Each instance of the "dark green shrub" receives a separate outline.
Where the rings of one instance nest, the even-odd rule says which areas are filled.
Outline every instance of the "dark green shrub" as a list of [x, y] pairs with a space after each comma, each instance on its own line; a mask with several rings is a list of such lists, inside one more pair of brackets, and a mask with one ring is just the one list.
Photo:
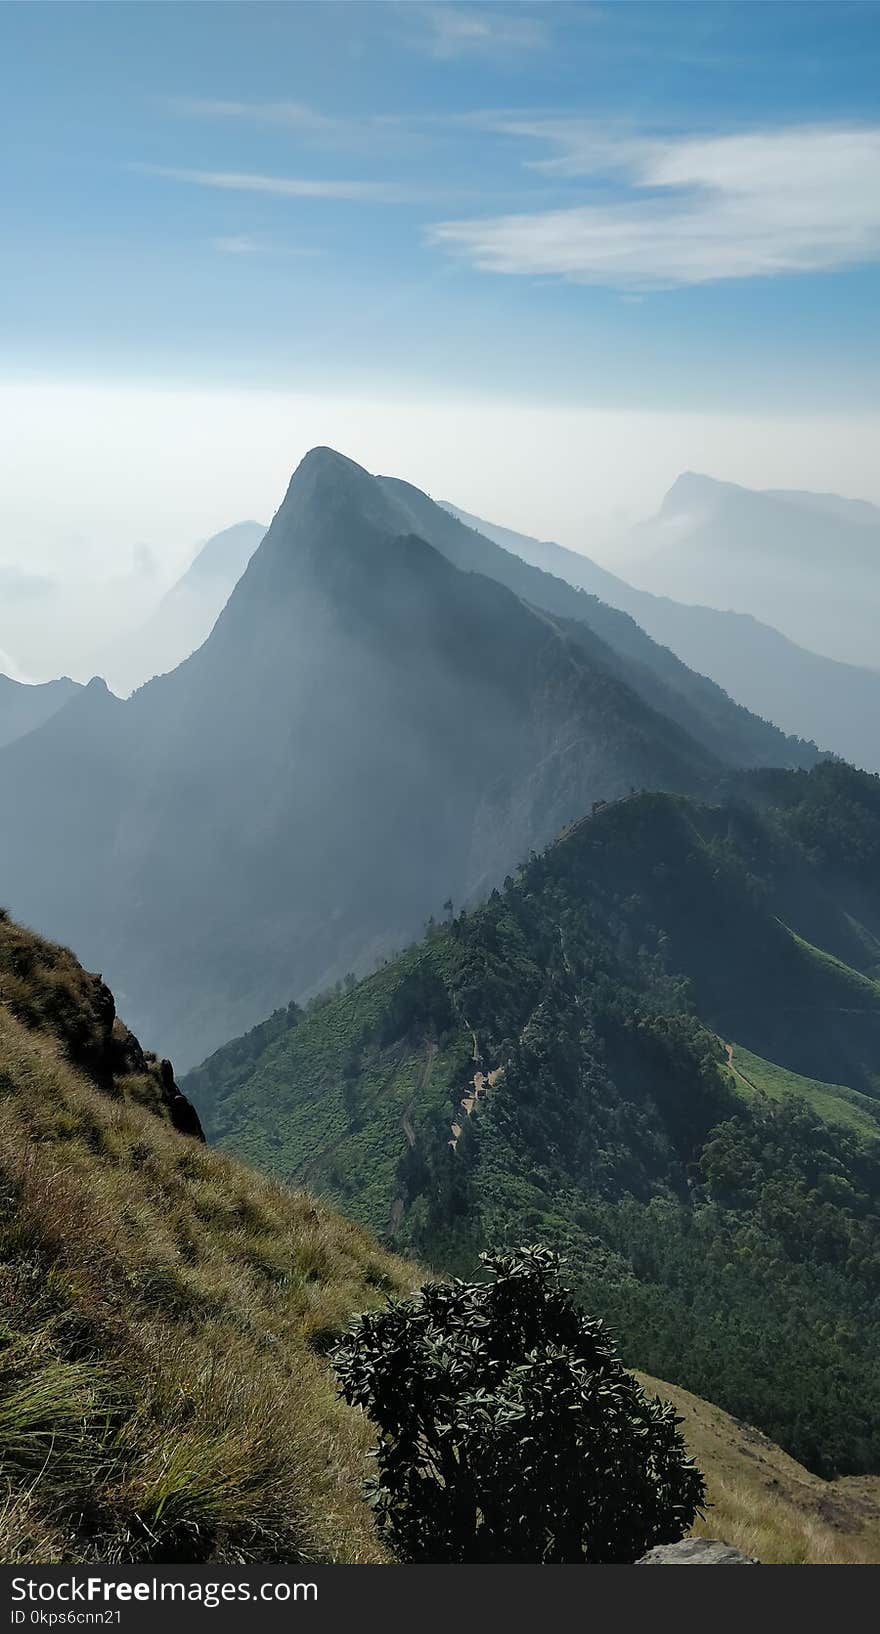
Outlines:
[[377, 1471], [369, 1490], [380, 1521], [399, 1552], [409, 1560], [455, 1562], [630, 1562], [655, 1544], [678, 1540], [689, 1529], [704, 1499], [703, 1477], [687, 1456], [673, 1409], [646, 1396], [618, 1359], [601, 1322], [580, 1315], [560, 1281], [558, 1259], [548, 1248], [527, 1247], [514, 1254], [481, 1256], [489, 1276], [483, 1281], [427, 1284], [417, 1296], [361, 1317], [333, 1357], [345, 1400], [366, 1410], [378, 1428]]

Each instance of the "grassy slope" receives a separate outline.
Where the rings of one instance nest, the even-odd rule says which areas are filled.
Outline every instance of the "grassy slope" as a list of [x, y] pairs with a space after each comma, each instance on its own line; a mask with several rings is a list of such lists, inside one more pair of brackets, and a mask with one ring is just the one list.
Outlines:
[[[352, 1312], [414, 1285], [417, 1272], [379, 1250], [367, 1235], [302, 1194], [297, 1195], [175, 1131], [150, 1074], [122, 1068], [105, 1088], [69, 1059], [71, 1049], [94, 1046], [94, 982], [64, 950], [52, 948], [5, 922], [0, 931], [0, 1267], [4, 1313], [0, 1336], [1, 1557], [7, 1562], [222, 1559], [380, 1561], [386, 1557], [359, 1495], [369, 1437], [366, 1422], [340, 1405], [322, 1352]], [[869, 1480], [822, 1483], [758, 1434], [686, 1391], [643, 1377], [645, 1387], [672, 1400], [682, 1417], [691, 1451], [707, 1474], [712, 1508], [695, 1530], [724, 1537], [767, 1561], [832, 1563], [880, 1559], [877, 1484]], [[346, 999], [362, 1007], [361, 1022], [375, 1025], [384, 974]], [[413, 1056], [415, 1082], [426, 1077], [426, 1057]], [[442, 1073], [449, 1069], [441, 1054], [427, 1062]]]
[[[0, 1557], [4, 1560], [299, 1560], [380, 1561], [385, 1557], [360, 1494], [368, 1436], [364, 1421], [339, 1403], [323, 1352], [353, 1313], [412, 1285], [416, 1274], [352, 1224], [177, 1132], [146, 1100], [144, 1075], [120, 1072], [106, 1088], [70, 1060], [69, 1030], [78, 1013], [32, 1006], [27, 1023], [0, 1001], [0, 1472]], [[38, 964], [58, 966], [68, 998], [78, 966], [60, 949]], [[16, 931], [19, 949], [47, 947]]]
[[791, 1096], [804, 1100], [826, 1121], [841, 1124], [868, 1138], [876, 1138], [880, 1130], [880, 1103], [844, 1085], [829, 1084], [805, 1077], [764, 1059], [739, 1045], [733, 1045], [731, 1065], [738, 1086], [748, 1099], [757, 1092], [779, 1102]]
[[880, 1564], [880, 1477], [867, 1477], [825, 1481], [809, 1472], [759, 1432], [689, 1392], [641, 1373], [637, 1374], [645, 1390], [671, 1401], [683, 1422], [683, 1430], [690, 1454], [707, 1475], [708, 1509], [694, 1527], [695, 1534], [721, 1538], [768, 1564]]

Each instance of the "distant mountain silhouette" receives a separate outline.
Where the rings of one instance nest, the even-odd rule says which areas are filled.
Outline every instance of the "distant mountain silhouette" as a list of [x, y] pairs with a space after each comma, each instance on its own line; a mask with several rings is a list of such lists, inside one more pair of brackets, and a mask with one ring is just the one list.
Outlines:
[[880, 607], [880, 512], [876, 507], [830, 495], [781, 490], [758, 492], [687, 471], [679, 477], [667, 495], [657, 516], [632, 531], [632, 556], [625, 571], [641, 588], [689, 602], [750, 614], [809, 649], [845, 662], [880, 667], [876, 630]]
[[847, 498], [831, 493], [818, 493], [802, 490], [769, 489], [761, 491], [768, 497], [826, 515], [839, 518], [858, 525], [880, 527], [880, 507], [864, 500]]
[[93, 664], [117, 693], [124, 696], [150, 678], [173, 669], [204, 641], [266, 531], [262, 524], [248, 520], [234, 525], [208, 539], [184, 574], [165, 595], [155, 610], [138, 629], [130, 631], [97, 654]]
[[40, 684], [33, 685], [20, 682], [0, 673], [0, 748], [13, 742], [44, 723], [80, 690], [78, 683], [66, 677]]
[[204, 644], [180, 666], [121, 701], [95, 681], [41, 728], [0, 754], [0, 894], [17, 916], [81, 949], [86, 959], [100, 963], [139, 1030], [162, 1038], [183, 1067], [294, 996], [302, 996], [408, 942], [450, 895], [458, 902], [479, 896], [596, 801], [642, 786], [703, 792], [731, 765], [809, 762], [815, 754], [752, 717], [651, 642], [630, 620], [484, 542], [497, 568], [564, 615], [583, 607], [622, 641], [616, 651], [587, 623], [530, 605], [495, 579], [458, 569], [423, 536], [429, 530], [467, 557], [475, 536], [415, 489], [374, 477], [331, 450], [316, 449], [298, 467], [279, 511]]
[[[811, 739], [865, 769], [880, 772], [880, 671], [832, 660], [797, 645], [781, 633], [749, 615], [680, 602], [637, 588], [578, 552], [495, 525], [444, 501], [444, 507], [466, 524], [523, 559], [630, 614], [655, 641], [671, 649], [691, 669], [714, 680], [740, 704], [770, 718], [783, 731]], [[785, 495], [786, 501], [823, 501], [834, 496]], [[865, 512], [874, 513], [876, 508], [865, 504]]]
[[483, 573], [508, 587], [530, 604], [568, 621], [570, 635], [589, 644], [591, 636], [600, 638], [605, 647], [605, 659], [650, 706], [661, 709], [725, 762], [744, 765], [759, 764], [809, 765], [815, 758], [814, 747], [787, 740], [780, 730], [739, 706], [714, 683], [689, 669], [674, 653], [650, 638], [634, 619], [606, 601], [602, 583], [595, 592], [575, 589], [549, 560], [536, 567], [495, 538], [462, 523], [454, 512], [403, 481], [380, 477], [379, 482], [398, 507], [402, 526], [405, 522], [456, 565], [466, 571]]

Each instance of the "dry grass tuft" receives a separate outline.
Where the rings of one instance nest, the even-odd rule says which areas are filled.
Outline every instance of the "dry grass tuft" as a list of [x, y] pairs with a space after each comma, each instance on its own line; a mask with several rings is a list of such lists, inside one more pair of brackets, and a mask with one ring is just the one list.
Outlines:
[[638, 1375], [645, 1388], [672, 1402], [683, 1421], [683, 1430], [691, 1454], [706, 1475], [710, 1508], [694, 1528], [695, 1534], [720, 1538], [767, 1564], [880, 1564], [880, 1477], [845, 1478], [831, 1483], [810, 1473], [762, 1434], [691, 1393], [644, 1375]]
[[386, 1558], [361, 1495], [369, 1433], [363, 1420], [340, 1403], [322, 1351], [355, 1311], [382, 1301], [383, 1290], [412, 1287], [416, 1273], [382, 1252], [367, 1234], [300, 1196], [183, 1137], [132, 1098], [113, 1098], [72, 1065], [58, 1039], [0, 1006], [0, 1557], [5, 1561], [380, 1561]]

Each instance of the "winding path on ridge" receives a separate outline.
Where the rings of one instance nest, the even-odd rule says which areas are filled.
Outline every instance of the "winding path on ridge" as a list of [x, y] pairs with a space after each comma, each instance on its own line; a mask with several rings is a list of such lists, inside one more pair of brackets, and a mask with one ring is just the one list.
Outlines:
[[738, 1078], [752, 1090], [759, 1094], [763, 1093], [759, 1087], [745, 1074], [736, 1065], [734, 1059], [734, 1054], [735, 1046], [731, 1043], [725, 1043], [725, 1048], [728, 1065], [733, 1074]]

